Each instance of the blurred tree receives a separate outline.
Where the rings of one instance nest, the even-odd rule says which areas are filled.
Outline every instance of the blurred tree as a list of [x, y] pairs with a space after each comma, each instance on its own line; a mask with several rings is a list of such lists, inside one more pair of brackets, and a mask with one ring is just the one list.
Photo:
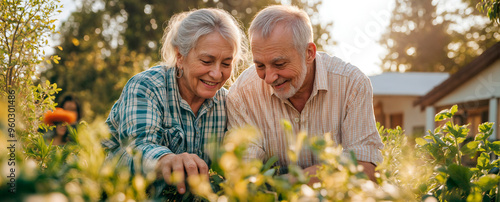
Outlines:
[[[92, 118], [97, 115], [106, 115], [115, 101], [119, 98], [122, 88], [133, 75], [146, 69], [160, 61], [161, 37], [169, 19], [173, 14], [195, 8], [214, 7], [225, 9], [238, 19], [247, 27], [257, 12], [266, 6], [279, 3], [274, 0], [195, 0], [173, 1], [151, 0], [144, 1], [130, 0], [83, 0], [76, 11], [62, 25], [60, 30], [61, 34], [56, 40], [60, 42], [61, 50], [56, 50], [61, 59], [60, 64], [53, 64], [48, 68], [43, 70], [43, 75], [52, 82], [56, 82], [65, 92], [71, 92], [78, 96], [82, 101], [87, 118]], [[307, 11], [311, 16], [316, 34], [316, 40], [319, 50], [324, 45], [330, 45], [334, 43], [329, 33], [332, 23], [319, 23], [317, 10], [321, 4], [321, 0], [310, 1], [300, 0], [289, 2]]]
[[45, 111], [54, 108], [54, 96], [59, 90], [56, 85], [46, 82], [39, 85], [33, 84], [38, 81], [40, 76], [37, 72], [37, 68], [43, 60], [47, 59], [57, 63], [60, 58], [56, 55], [44, 59], [44, 49], [48, 46], [48, 37], [55, 32], [54, 17], [60, 11], [61, 5], [59, 0], [48, 0], [44, 1], [34, 0], [26, 0], [22, 1], [12, 0], [2, 0], [0, 5], [0, 99], [5, 102], [8, 101], [9, 107], [9, 127], [9, 138], [17, 140], [21, 140], [28, 145], [34, 140], [41, 137], [41, 133], [38, 132], [39, 127], [44, 127], [42, 120], [42, 116]]
[[486, 12], [486, 13], [490, 20], [500, 23], [500, 0], [481, 0], [476, 6], [479, 11], [482, 12]]
[[[395, 6], [391, 20], [386, 33], [382, 35], [380, 42], [389, 51], [382, 59], [382, 70], [387, 71], [444, 71], [453, 73], [476, 57], [493, 44], [500, 40], [499, 30], [498, 26], [490, 26], [493, 22], [485, 20], [474, 8], [475, 3], [464, 4], [462, 8], [458, 7], [454, 10], [447, 10], [442, 8], [440, 13], [436, 10], [440, 6], [436, 1], [428, 0], [415, 1], [413, 0], [395, 0]], [[463, 0], [471, 2], [475, 0]]]

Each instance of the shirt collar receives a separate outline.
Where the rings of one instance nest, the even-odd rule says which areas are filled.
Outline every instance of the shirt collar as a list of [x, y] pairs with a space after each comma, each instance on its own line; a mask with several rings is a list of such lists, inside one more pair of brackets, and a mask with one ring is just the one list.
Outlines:
[[313, 89], [313, 94], [316, 90], [316, 92], [319, 90], [328, 90], [328, 86], [327, 82], [328, 78], [328, 73], [326, 69], [325, 65], [323, 62], [322, 55], [317, 52], [316, 54], [315, 61], [316, 66], [315, 71], [315, 77]]

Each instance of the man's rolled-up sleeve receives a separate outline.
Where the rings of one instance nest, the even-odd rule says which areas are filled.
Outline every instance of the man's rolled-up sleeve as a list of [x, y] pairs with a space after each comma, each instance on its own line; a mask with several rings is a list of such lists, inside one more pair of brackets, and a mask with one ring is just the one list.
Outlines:
[[365, 75], [358, 83], [354, 84], [349, 93], [346, 103], [346, 111], [342, 125], [342, 145], [344, 149], [344, 155], [350, 156], [350, 151], [353, 151], [359, 161], [371, 162], [377, 165], [383, 161], [382, 154], [380, 150], [384, 147], [377, 129], [373, 109], [373, 96], [371, 83]]

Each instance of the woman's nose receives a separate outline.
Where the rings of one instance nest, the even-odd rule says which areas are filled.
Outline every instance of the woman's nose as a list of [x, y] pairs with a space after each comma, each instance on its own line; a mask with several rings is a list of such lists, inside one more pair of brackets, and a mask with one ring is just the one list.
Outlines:
[[221, 65], [222, 64], [215, 64], [211, 69], [209, 73], [209, 76], [218, 81], [220, 80], [222, 76]]

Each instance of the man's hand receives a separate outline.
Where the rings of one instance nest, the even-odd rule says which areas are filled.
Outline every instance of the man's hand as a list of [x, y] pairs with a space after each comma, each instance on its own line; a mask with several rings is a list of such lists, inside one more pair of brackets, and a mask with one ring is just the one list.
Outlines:
[[362, 165], [363, 167], [363, 172], [367, 175], [370, 180], [376, 183], [375, 172], [375, 165], [373, 163], [369, 162], [361, 161], [357, 161], [359, 165]]
[[[320, 168], [320, 165], [314, 165], [309, 167], [308, 167], [303, 170], [303, 172], [306, 176], [316, 175], [317, 170]], [[318, 178], [315, 176], [313, 177], [311, 177], [309, 182], [308, 183], [309, 186], [311, 186], [315, 183], [320, 182], [319, 178]]]
[[204, 160], [203, 160], [195, 154], [183, 153], [181, 154], [169, 154], [164, 156], [160, 158], [157, 164], [156, 170], [158, 178], [163, 177], [166, 183], [172, 184], [171, 174], [174, 172], [181, 176], [178, 178], [182, 180], [177, 184], [177, 190], [180, 194], [184, 194], [186, 190], [185, 179], [186, 179], [185, 174], [186, 173], [188, 177], [196, 175], [206, 175], [208, 179], [208, 167]]

